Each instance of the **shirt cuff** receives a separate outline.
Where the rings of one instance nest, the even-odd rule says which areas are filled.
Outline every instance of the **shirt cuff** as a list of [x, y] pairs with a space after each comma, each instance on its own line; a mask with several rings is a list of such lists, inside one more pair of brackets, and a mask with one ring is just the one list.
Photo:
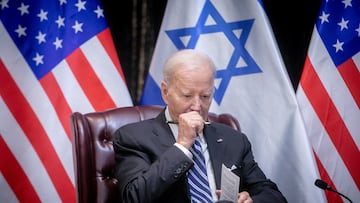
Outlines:
[[178, 147], [189, 159], [192, 159], [193, 157], [192, 153], [185, 147], [180, 144], [176, 143], [174, 143], [174, 146]]

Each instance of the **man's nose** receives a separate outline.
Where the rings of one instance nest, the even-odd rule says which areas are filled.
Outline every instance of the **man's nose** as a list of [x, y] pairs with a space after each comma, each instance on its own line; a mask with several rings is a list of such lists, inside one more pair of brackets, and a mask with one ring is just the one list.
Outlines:
[[201, 102], [200, 97], [194, 97], [192, 103], [192, 107], [191, 105], [192, 110], [197, 111], [199, 111], [201, 108]]

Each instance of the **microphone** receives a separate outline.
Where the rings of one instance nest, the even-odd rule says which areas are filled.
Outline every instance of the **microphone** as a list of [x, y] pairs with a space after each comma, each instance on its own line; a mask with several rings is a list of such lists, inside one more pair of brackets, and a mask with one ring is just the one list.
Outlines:
[[324, 181], [319, 179], [317, 179], [314, 184], [318, 187], [324, 190], [328, 190], [336, 193], [348, 200], [351, 203], [352, 203], [352, 200], [351, 200], [346, 196], [343, 194], [339, 192], [334, 189]]

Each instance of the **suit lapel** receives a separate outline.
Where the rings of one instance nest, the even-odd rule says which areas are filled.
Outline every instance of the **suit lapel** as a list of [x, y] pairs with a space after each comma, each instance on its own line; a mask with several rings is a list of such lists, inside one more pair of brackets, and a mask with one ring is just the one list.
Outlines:
[[166, 148], [174, 144], [176, 140], [175, 139], [170, 128], [166, 123], [165, 116], [165, 110], [164, 110], [154, 119], [153, 128], [153, 132], [159, 141], [160, 144], [165, 146]]
[[221, 176], [222, 156], [224, 148], [223, 142], [224, 142], [223, 138], [221, 135], [221, 133], [217, 133], [217, 131], [215, 127], [210, 124], [211, 125], [205, 125], [204, 132], [204, 136], [206, 140], [208, 145], [208, 149], [212, 166], [214, 171], [215, 181], [217, 188], [219, 188], [221, 183], [220, 180]]

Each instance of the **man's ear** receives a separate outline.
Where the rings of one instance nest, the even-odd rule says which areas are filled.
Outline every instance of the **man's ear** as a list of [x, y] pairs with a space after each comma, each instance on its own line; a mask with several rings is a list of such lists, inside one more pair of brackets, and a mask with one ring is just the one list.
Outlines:
[[162, 81], [161, 84], [161, 94], [163, 99], [166, 104], [167, 104], [167, 103], [168, 97], [167, 99], [168, 93], [168, 86], [166, 82], [164, 81]]

